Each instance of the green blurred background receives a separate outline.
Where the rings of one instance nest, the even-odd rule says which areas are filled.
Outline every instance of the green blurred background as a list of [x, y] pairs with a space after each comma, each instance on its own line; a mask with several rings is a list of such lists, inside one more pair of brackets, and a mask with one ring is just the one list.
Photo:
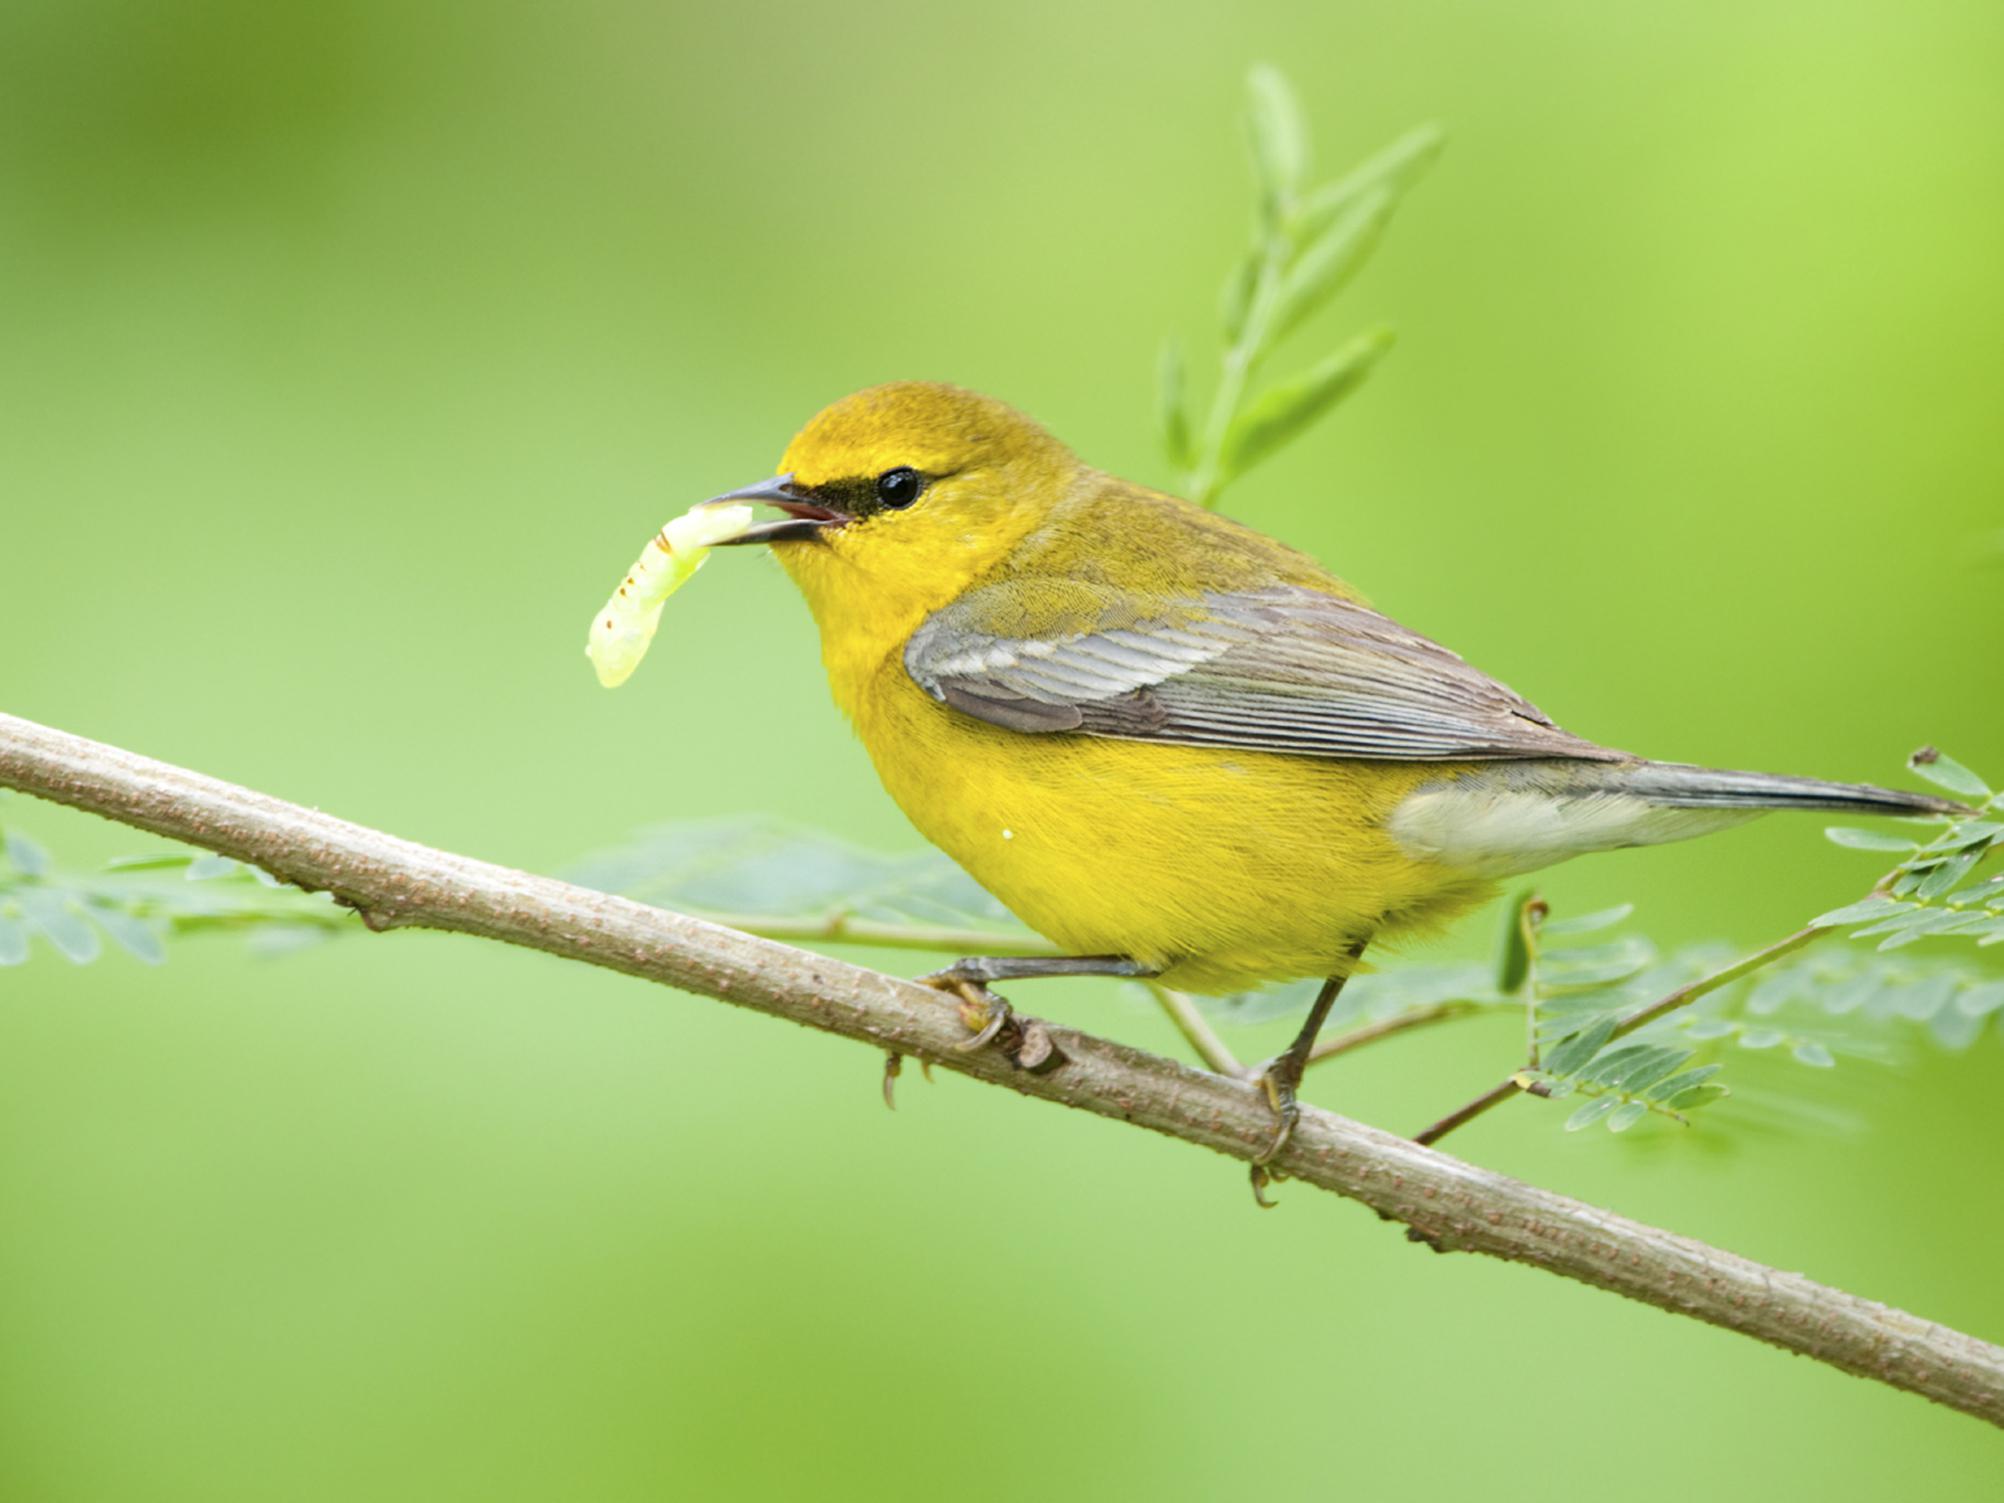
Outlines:
[[[1290, 350], [1301, 361], [1382, 316], [1401, 346], [1337, 420], [1236, 490], [1227, 509], [1310, 550], [1585, 734], [1673, 758], [1885, 780], [1920, 740], [2004, 767], [2004, 561], [1981, 551], [2003, 522], [2004, 11], [1993, 4], [1512, 4], [852, 6], [7, 0], [0, 26], [0, 706], [438, 844], [543, 871], [667, 816], [767, 809], [893, 849], [916, 843], [828, 702], [806, 613], [769, 560], [727, 555], [668, 612], [666, 648], [621, 695], [600, 692], [578, 653], [586, 617], [647, 530], [695, 499], [766, 474], [794, 428], [826, 400], [884, 378], [943, 377], [1015, 400], [1104, 467], [1162, 482], [1149, 424], [1153, 351], [1169, 329], [1208, 350], [1215, 287], [1243, 240], [1248, 192], [1238, 116], [1245, 65], [1274, 59], [1300, 86], [1329, 170], [1434, 117], [1453, 138], [1362, 283]], [[259, 962], [228, 941], [189, 942], [158, 972], [121, 957], [0, 972], [0, 1492], [26, 1500], [1355, 1495], [1546, 1497], [1609, 1484], [1729, 1497], [1997, 1497], [2004, 1443], [1974, 1422], [1728, 1335], [1515, 1267], [1424, 1255], [1357, 1207], [1297, 1188], [1259, 1216], [1234, 1165], [949, 1078], [884, 1112], [863, 1050], [707, 1002], [468, 940], [403, 934]], [[1812, 1081], [1854, 1129], [1565, 1135], [1529, 1102], [1466, 1131], [1463, 1155], [1999, 1339], [2004, 1055], [1993, 1030], [1970, 1053]], [[1779, 819], [1707, 843], [1597, 858], [1551, 874], [1545, 889], [1571, 910], [1630, 897], [1657, 938], [1761, 941], [1862, 887], [1872, 862]], [[1407, 1131], [1493, 1080], [1516, 1040], [1500, 1021], [1396, 1041], [1329, 1068], [1312, 1096]], [[145, 839], [16, 798], [0, 812], [76, 864], [149, 846]], [[1166, 1029], [1101, 984], [1042, 988], [1038, 1009], [1167, 1049]], [[1477, 918], [1442, 953], [1487, 943]]]

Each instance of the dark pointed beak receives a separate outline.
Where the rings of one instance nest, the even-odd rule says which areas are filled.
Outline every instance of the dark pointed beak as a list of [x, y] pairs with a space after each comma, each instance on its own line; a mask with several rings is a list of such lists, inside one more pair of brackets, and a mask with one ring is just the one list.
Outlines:
[[728, 503], [763, 503], [780, 509], [786, 515], [773, 521], [756, 525], [719, 546], [790, 541], [814, 537], [826, 529], [842, 526], [850, 520], [848, 515], [819, 501], [795, 483], [790, 473], [712, 498], [700, 504], [705, 506]]

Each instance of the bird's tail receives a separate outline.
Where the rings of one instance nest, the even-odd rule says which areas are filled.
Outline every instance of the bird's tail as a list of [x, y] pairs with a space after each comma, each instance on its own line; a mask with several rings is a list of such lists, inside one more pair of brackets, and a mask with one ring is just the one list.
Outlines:
[[1938, 796], [1791, 776], [1642, 761], [1545, 760], [1495, 764], [1418, 789], [1398, 807], [1387, 826], [1407, 851], [1488, 876], [1517, 875], [1584, 853], [1677, 841], [1729, 828], [1776, 809], [1901, 816], [1949, 816], [1971, 812], [1964, 806]]
[[1760, 811], [1786, 809], [1894, 816], [1946, 816], [1970, 813], [1965, 805], [1934, 795], [1787, 775], [1711, 769], [1676, 763], [1644, 762], [1624, 768], [1618, 778], [1619, 788], [1662, 808]]

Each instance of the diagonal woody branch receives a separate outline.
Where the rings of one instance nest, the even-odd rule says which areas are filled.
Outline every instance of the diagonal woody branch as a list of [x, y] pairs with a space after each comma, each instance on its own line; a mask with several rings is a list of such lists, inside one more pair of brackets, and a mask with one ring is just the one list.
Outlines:
[[[0, 783], [255, 864], [297, 885], [329, 891], [377, 929], [419, 927], [471, 934], [589, 963], [746, 1006], [1038, 1097], [1151, 1129], [1244, 1161], [1271, 1139], [1271, 1120], [1257, 1087], [1054, 1025], [1021, 1021], [992, 1049], [968, 1055], [954, 1049], [966, 1036], [956, 1011], [927, 987], [699, 920], [417, 844], [185, 770], [0, 713]], [[1276, 1166], [1291, 1177], [1361, 1201], [1440, 1249], [1477, 1252], [1537, 1267], [1750, 1336], [2004, 1425], [2004, 1349], [1905, 1313], [1477, 1167], [1362, 1124], [1309, 1108]]]

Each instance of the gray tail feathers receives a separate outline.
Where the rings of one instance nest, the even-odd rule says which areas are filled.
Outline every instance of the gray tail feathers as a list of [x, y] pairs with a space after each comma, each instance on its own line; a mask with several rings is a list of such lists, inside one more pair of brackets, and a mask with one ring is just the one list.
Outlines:
[[1645, 762], [1623, 771], [1621, 787], [1659, 806], [1673, 808], [1740, 810], [1790, 809], [1896, 816], [1938, 816], [1968, 814], [1967, 806], [1939, 796], [1785, 775], [1711, 769], [1674, 763]]

